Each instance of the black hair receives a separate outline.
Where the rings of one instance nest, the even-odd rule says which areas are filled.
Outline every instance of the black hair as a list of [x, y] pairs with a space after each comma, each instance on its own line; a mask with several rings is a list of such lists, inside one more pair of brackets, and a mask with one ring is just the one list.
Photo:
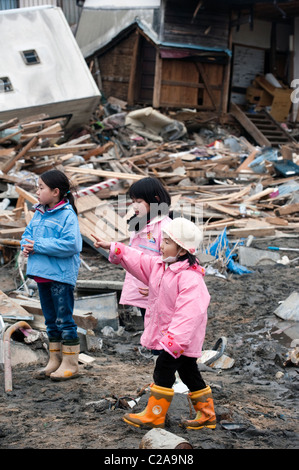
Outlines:
[[168, 192], [159, 180], [153, 177], [145, 177], [133, 183], [129, 190], [129, 195], [131, 199], [141, 199], [150, 205], [150, 212], [142, 218], [139, 218], [134, 215], [128, 222], [130, 231], [134, 230], [136, 231], [140, 230], [153, 218], [159, 215], [169, 215], [169, 208], [171, 204], [171, 198]]
[[199, 264], [199, 262], [195, 255], [192, 254], [188, 252], [187, 253], [183, 255], [178, 257], [178, 260], [181, 261], [188, 260], [190, 266], [194, 265], [195, 264]]
[[73, 195], [71, 191], [71, 186], [69, 180], [65, 174], [59, 170], [53, 169], [54, 170], [49, 170], [39, 176], [45, 184], [52, 190], [58, 187], [59, 191], [59, 202], [64, 199], [68, 199], [74, 210], [77, 215], [77, 209], [75, 205], [75, 200]]
[[162, 214], [167, 213], [171, 203], [171, 199], [169, 194], [162, 184], [158, 179], [151, 177], [145, 177], [140, 180], [133, 183], [129, 190], [129, 194], [131, 199], [142, 199], [149, 204], [162, 204], [160, 209]]

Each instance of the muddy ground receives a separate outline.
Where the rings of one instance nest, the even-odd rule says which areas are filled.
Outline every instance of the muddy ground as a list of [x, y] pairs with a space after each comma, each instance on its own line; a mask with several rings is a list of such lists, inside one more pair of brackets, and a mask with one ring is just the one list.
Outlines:
[[[299, 263], [296, 261], [287, 266], [277, 265], [255, 267], [253, 273], [239, 276], [230, 274], [225, 278], [210, 275], [205, 278], [211, 295], [208, 324], [204, 349], [211, 349], [219, 337], [227, 337], [226, 354], [236, 362], [231, 369], [218, 370], [204, 365], [202, 374], [206, 382], [212, 388], [218, 425], [215, 430], [205, 429], [197, 431], [183, 429], [179, 425], [181, 416], [189, 417], [190, 407], [186, 394], [176, 393], [168, 413], [165, 430], [184, 438], [196, 449], [299, 449], [298, 378], [299, 367], [285, 367], [284, 362], [290, 349], [291, 339], [285, 332], [280, 332], [281, 320], [273, 314], [280, 302], [286, 299], [293, 291], [298, 291]], [[136, 398], [141, 390], [151, 383], [154, 361], [152, 357], [146, 357], [139, 349], [140, 328], [127, 318], [125, 330], [119, 335], [112, 337], [102, 337], [103, 345], [101, 351], [90, 353], [97, 360], [91, 365], [80, 365], [80, 377], [66, 382], [54, 382], [49, 379], [37, 380], [34, 375], [40, 364], [14, 366], [13, 371], [13, 392], [5, 393], [3, 383], [3, 371], [0, 371], [0, 449], [138, 449], [141, 441], [147, 430], [130, 427], [122, 421], [127, 402]], [[85, 247], [83, 257], [88, 264], [94, 267], [92, 272], [80, 267], [79, 279], [124, 279], [123, 269], [110, 265], [106, 259], [89, 247]], [[18, 282], [13, 262], [0, 268], [3, 289], [6, 293], [15, 288], [14, 282]], [[275, 240], [277, 246], [298, 247], [298, 238]], [[135, 409], [139, 411], [143, 409], [149, 396], [147, 390], [142, 396]], [[269, 241], [255, 242], [255, 247], [264, 248]], [[290, 259], [295, 258], [294, 254], [288, 253]]]

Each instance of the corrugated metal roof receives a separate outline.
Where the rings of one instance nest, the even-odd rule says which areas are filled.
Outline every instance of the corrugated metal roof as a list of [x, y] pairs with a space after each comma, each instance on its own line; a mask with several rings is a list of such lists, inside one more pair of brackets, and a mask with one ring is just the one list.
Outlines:
[[141, 30], [154, 42], [158, 45], [163, 47], [176, 48], [192, 49], [193, 50], [213, 52], [223, 52], [230, 56], [232, 55], [232, 51], [230, 49], [224, 48], [206, 47], [198, 45], [184, 43], [164, 41], [160, 41], [156, 33], [146, 24], [140, 20], [137, 19], [136, 22]]

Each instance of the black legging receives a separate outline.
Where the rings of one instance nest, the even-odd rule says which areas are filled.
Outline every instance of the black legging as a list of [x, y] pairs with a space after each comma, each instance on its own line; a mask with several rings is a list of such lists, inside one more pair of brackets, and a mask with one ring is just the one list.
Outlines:
[[154, 383], [159, 386], [168, 388], [172, 388], [175, 381], [175, 372], [177, 371], [182, 381], [189, 389], [192, 392], [206, 388], [206, 384], [202, 378], [196, 362], [196, 358], [181, 355], [179, 358], [175, 358], [165, 351], [164, 350], [159, 354], [153, 374]]

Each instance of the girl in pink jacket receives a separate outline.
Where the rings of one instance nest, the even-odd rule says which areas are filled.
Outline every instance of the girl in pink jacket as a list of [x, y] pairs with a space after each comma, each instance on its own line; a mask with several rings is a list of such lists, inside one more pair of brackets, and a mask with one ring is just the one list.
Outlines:
[[189, 429], [216, 428], [216, 418], [211, 389], [205, 383], [197, 367], [197, 358], [200, 357], [205, 334], [210, 296], [204, 281], [204, 269], [198, 264], [195, 254], [202, 241], [202, 233], [196, 225], [184, 218], [174, 218], [163, 230], [163, 237], [160, 257], [152, 257], [120, 243], [110, 243], [94, 237], [96, 247], [110, 248], [109, 260], [113, 263], [120, 264], [130, 273], [149, 287], [149, 293], [141, 344], [149, 349], [161, 350], [155, 365], [149, 400], [145, 410], [137, 414], [126, 414], [123, 419], [126, 423], [138, 427], [164, 427], [165, 417], [174, 393], [172, 387], [175, 381], [175, 372], [177, 371], [182, 381], [190, 390], [189, 396], [197, 413], [194, 420], [183, 420], [182, 424]]
[[[150, 177], [146, 177], [132, 184], [129, 191], [130, 197], [133, 203], [134, 215], [129, 221], [129, 230], [131, 233], [129, 246], [133, 247], [142, 252], [152, 256], [160, 256], [160, 246], [162, 238], [162, 228], [172, 220], [168, 217], [171, 200], [170, 196], [158, 179]], [[119, 304], [139, 307], [143, 320], [148, 302], [148, 289], [147, 285], [128, 271], [126, 275]]]

